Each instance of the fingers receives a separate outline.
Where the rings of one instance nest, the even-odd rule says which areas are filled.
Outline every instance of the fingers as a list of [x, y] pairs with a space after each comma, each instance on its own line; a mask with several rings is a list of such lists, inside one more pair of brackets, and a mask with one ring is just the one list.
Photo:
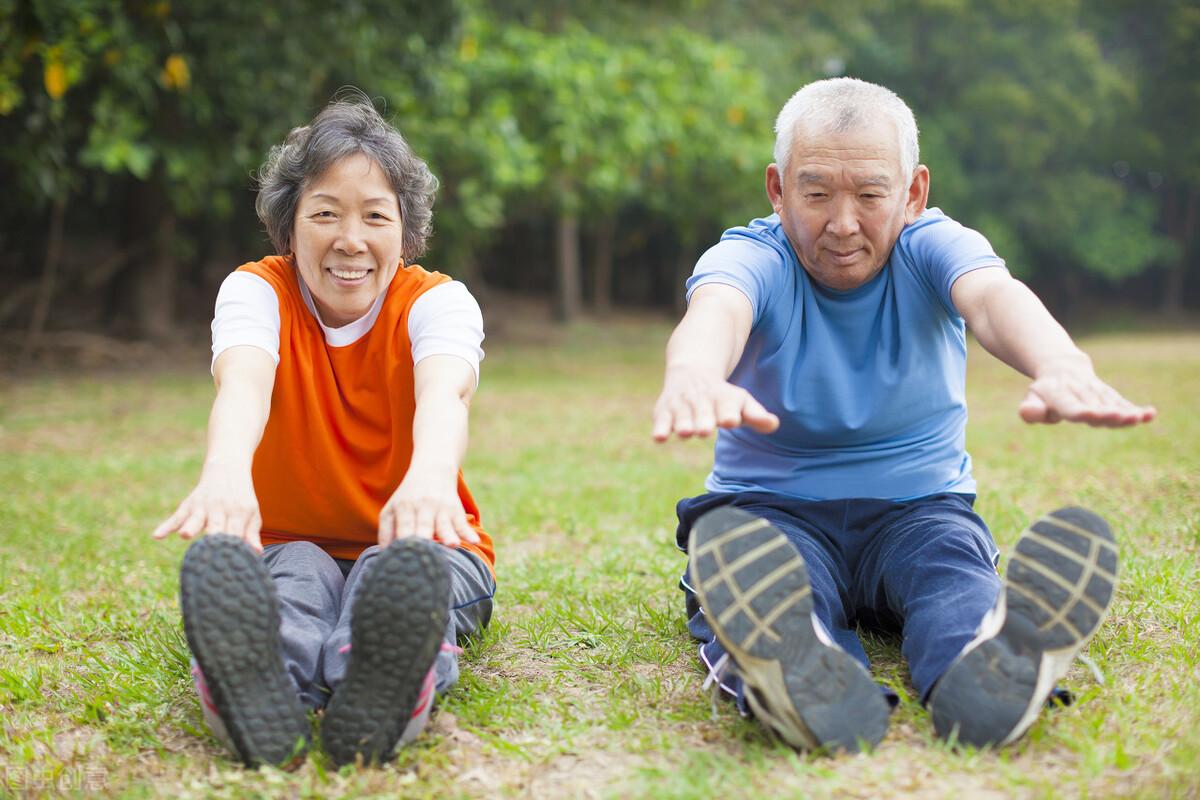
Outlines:
[[248, 521], [244, 530], [243, 540], [257, 552], [261, 554], [264, 550], [261, 540], [261, 517], [255, 512]]
[[1157, 415], [1154, 407], [1134, 405], [1105, 383], [1093, 377], [1089, 379], [1056, 378], [1035, 381], [1018, 409], [1021, 418], [1028, 423], [1051, 423], [1066, 421], [1081, 423], [1096, 427], [1124, 427], [1150, 421]]
[[451, 547], [456, 547], [462, 542], [453, 523], [452, 516], [448, 510], [442, 509], [435, 515], [435, 521], [434, 538]]
[[188, 513], [184, 505], [181, 505], [177, 510], [155, 528], [151, 535], [155, 539], [161, 540], [171, 533], [176, 531]]
[[725, 382], [712, 385], [672, 392], [666, 389], [655, 407], [652, 432], [655, 441], [664, 442], [673, 433], [680, 438], [707, 437], [719, 428], [732, 429], [744, 424], [761, 433], [771, 433], [778, 429], [780, 422], [778, 417], [770, 412], [743, 389]]
[[378, 543], [381, 548], [386, 548], [396, 537], [396, 528], [394, 511], [391, 505], [385, 505], [380, 514], [378, 536]]
[[742, 410], [742, 417], [746, 424], [757, 432], [765, 434], [771, 433], [778, 429], [780, 425], [779, 417], [769, 411], [751, 396], [747, 393], [745, 405]]

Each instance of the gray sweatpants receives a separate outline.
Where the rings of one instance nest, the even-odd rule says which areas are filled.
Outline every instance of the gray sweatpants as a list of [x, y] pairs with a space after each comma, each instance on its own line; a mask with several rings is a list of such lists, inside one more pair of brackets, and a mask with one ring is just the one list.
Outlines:
[[[344, 678], [351, 655], [348, 649], [351, 639], [351, 613], [354, 597], [368, 566], [381, 549], [376, 545], [366, 549], [356, 561], [336, 560], [310, 541], [266, 545], [263, 557], [280, 601], [282, 650], [286, 669], [304, 703], [315, 709], [323, 706]], [[450, 616], [444, 640], [452, 645], [484, 628], [491, 618], [495, 582], [486, 564], [468, 550], [446, 548], [450, 577]], [[444, 649], [435, 660], [436, 691], [441, 694], [458, 680], [458, 654]]]

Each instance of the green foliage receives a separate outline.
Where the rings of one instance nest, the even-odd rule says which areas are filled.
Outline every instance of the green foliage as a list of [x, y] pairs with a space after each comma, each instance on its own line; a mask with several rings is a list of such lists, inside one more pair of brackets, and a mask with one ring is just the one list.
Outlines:
[[[1039, 3], [1032, 0], [874, 0], [851, 7], [825, 0], [794, 8], [759, 0], [735, 4], [690, 0], [654, 4], [527, 0], [438, 4], [368, 0], [340, 6], [296, 0], [265, 4], [218, 0], [201, 5], [163, 0], [0, 0], [0, 162], [16, 190], [0, 198], [0, 212], [33, 225], [13, 225], [18, 243], [37, 242], [45, 210], [56, 198], [71, 197], [71, 207], [97, 207], [96, 222], [76, 220], [76, 230], [101, 234], [135, 187], [149, 187], [150, 211], [192, 218], [181, 252], [198, 252], [199, 231], [230, 228], [228, 218], [247, 209], [250, 173], [288, 129], [309, 119], [340, 85], [355, 84], [377, 98], [442, 181], [434, 242], [440, 267], [474, 263], [513, 225], [569, 213], [588, 226], [603, 219], [637, 220], [629, 238], [663, 237], [687, 251], [715, 239], [722, 228], [768, 212], [761, 185], [776, 111], [798, 86], [825, 75], [850, 74], [892, 87], [914, 107], [922, 132], [923, 160], [932, 168], [932, 203], [988, 235], [1015, 272], [1032, 277], [1069, 274], [1119, 281], [1157, 267], [1194, 263], [1200, 169], [1200, 10], [1186, 0]], [[253, 219], [237, 219], [232, 229], [253, 228]]]

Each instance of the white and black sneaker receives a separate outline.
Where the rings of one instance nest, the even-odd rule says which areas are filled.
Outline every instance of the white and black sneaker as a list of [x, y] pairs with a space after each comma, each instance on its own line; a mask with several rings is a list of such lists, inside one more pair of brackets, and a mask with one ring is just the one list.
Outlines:
[[726, 505], [704, 514], [690, 530], [689, 567], [692, 584], [710, 627], [731, 658], [737, 675], [743, 679], [747, 704], [758, 719], [791, 746], [808, 750], [857, 750], [880, 743], [886, 732], [890, 710], [882, 693], [863, 665], [833, 642], [813, 611], [813, 598], [805, 561], [784, 535], [766, 521], [740, 509]]
[[1057, 510], [1035, 522], [1019, 536], [998, 600], [981, 624], [976, 638], [965, 647], [934, 688], [928, 703], [937, 734], [948, 740], [979, 747], [1012, 743], [1028, 730], [1053, 689], [1105, 618], [1113, 596], [1118, 570], [1118, 550], [1109, 526], [1102, 518], [1083, 508], [1071, 507]]

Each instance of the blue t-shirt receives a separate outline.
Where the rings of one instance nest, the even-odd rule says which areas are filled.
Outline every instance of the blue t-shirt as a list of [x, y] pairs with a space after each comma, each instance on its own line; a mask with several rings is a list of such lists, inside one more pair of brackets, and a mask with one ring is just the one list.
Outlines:
[[705, 487], [716, 492], [766, 491], [804, 499], [878, 498], [904, 500], [945, 492], [975, 492], [970, 458], [965, 449], [965, 379], [966, 361], [965, 324], [951, 301], [951, 286], [959, 276], [981, 267], [1005, 267], [983, 235], [965, 227], [933, 208], [902, 230], [885, 266], [869, 283], [845, 292], [821, 287], [803, 269], [775, 214], [729, 230], [701, 258], [687, 284], [688, 298], [701, 284], [718, 283], [733, 286], [750, 298], [755, 318], [743, 355], [729, 378], [781, 418], [780, 429], [767, 436], [745, 427], [718, 431], [713, 468]]

